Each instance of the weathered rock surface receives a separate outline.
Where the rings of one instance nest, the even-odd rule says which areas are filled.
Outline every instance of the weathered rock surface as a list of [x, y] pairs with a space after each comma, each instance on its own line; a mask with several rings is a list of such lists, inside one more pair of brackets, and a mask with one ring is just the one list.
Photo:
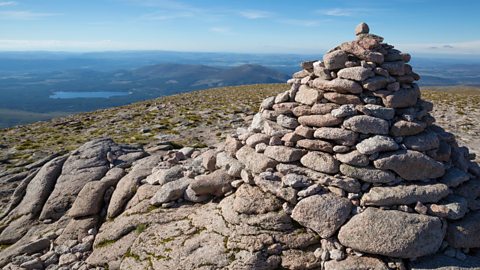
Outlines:
[[312, 169], [319, 172], [329, 173], [333, 174], [339, 171], [339, 162], [331, 155], [327, 153], [319, 152], [315, 152], [311, 151], [302, 157], [300, 161], [305, 167]]
[[389, 130], [389, 125], [387, 121], [383, 119], [365, 115], [357, 115], [359, 116], [354, 116], [344, 121], [343, 124], [344, 127], [358, 133], [367, 134], [379, 134], [381, 135], [388, 134]]
[[117, 146], [111, 139], [99, 139], [87, 143], [71, 154], [65, 162], [63, 166], [62, 173], [56, 182], [55, 187], [46, 202], [40, 215], [40, 220], [51, 219], [58, 219], [70, 208], [77, 195], [87, 182], [100, 180], [105, 175], [109, 168], [109, 162], [107, 159], [107, 153], [111, 151]]
[[241, 163], [245, 164], [246, 168], [250, 170], [255, 173], [259, 173], [264, 171], [268, 168], [272, 168], [276, 166], [277, 162], [276, 161], [265, 156], [261, 154], [256, 153], [255, 150], [247, 146], [243, 146], [240, 150], [237, 151], [236, 156]]
[[395, 172], [403, 178], [407, 180], [421, 180], [437, 178], [443, 176], [445, 172], [443, 164], [419, 152], [410, 150], [402, 151], [404, 150], [382, 155], [379, 159], [375, 160], [374, 164], [376, 168], [384, 170], [391, 170]]
[[365, 205], [385, 206], [392, 205], [403, 205], [412, 204], [417, 202], [426, 203], [435, 203], [448, 195], [450, 191], [446, 185], [442, 184], [435, 184], [415, 185], [401, 185], [389, 187], [372, 187], [369, 192], [364, 195], [361, 200], [361, 203]]
[[373, 183], [390, 183], [395, 181], [395, 175], [389, 171], [385, 171], [369, 167], [356, 167], [345, 164], [340, 164], [340, 170], [342, 174], [354, 178], [359, 179], [366, 182]]
[[327, 238], [333, 235], [336, 231], [347, 219], [350, 213], [352, 205], [348, 199], [335, 196], [331, 194], [323, 194], [321, 195], [316, 195], [308, 197], [300, 201], [293, 210], [292, 215], [293, 219], [302, 225], [315, 231], [323, 238]]
[[351, 218], [340, 230], [338, 236], [340, 243], [355, 250], [368, 253], [401, 258], [415, 258], [435, 253], [440, 247], [446, 229], [442, 221], [438, 218], [415, 214], [406, 213], [394, 210], [381, 210], [373, 208], [367, 208], [364, 212]]
[[339, 261], [333, 260], [325, 262], [325, 270], [385, 270], [389, 269], [382, 261], [376, 258], [370, 257], [363, 257], [349, 256], [347, 259]]

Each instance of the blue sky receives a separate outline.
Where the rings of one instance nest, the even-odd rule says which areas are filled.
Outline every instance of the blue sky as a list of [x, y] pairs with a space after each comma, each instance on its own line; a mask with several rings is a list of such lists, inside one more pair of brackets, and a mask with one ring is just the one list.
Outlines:
[[266, 0], [196, 0], [7, 0], [0, 0], [0, 50], [104, 51], [109, 50], [157, 50], [243, 52], [254, 53], [321, 53], [340, 43], [354, 38], [353, 29], [359, 22], [364, 21], [370, 25], [371, 32], [383, 36], [387, 42], [403, 50], [418, 53], [461, 54], [480, 54], [480, 1], [474, 0], [389, 0], [385, 1], [375, 0], [306, 0], [302, 1]]

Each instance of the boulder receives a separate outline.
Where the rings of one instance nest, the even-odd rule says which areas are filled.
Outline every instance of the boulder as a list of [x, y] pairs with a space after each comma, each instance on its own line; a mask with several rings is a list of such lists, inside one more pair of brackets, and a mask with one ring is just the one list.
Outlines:
[[395, 110], [391, 108], [386, 108], [382, 106], [373, 104], [368, 104], [361, 106], [357, 106], [357, 110], [358, 110], [364, 114], [375, 117], [380, 118], [387, 120], [392, 120], [395, 115]]
[[352, 116], [357, 114], [355, 107], [355, 105], [351, 104], [347, 104], [349, 105], [343, 105], [338, 108], [331, 111], [331, 114], [336, 117], [338, 118]]
[[297, 141], [297, 147], [300, 147], [308, 150], [319, 151], [327, 152], [332, 153], [333, 151], [333, 146], [331, 143], [321, 140], [302, 139], [302, 140]]
[[449, 244], [450, 245], [455, 248], [480, 248], [480, 211], [477, 210], [469, 213], [461, 220], [453, 222], [449, 224], [446, 238]]
[[170, 168], [156, 167], [152, 169], [152, 174], [148, 176], [145, 180], [145, 181], [151, 185], [163, 185], [169, 182], [170, 182], [174, 181], [183, 177], [183, 168], [181, 165], [177, 165]]
[[24, 215], [31, 214], [36, 217], [41, 211], [44, 204], [55, 186], [57, 179], [61, 173], [63, 165], [67, 158], [65, 155], [61, 157], [58, 157], [46, 163], [31, 180], [26, 188], [25, 193], [19, 204], [14, 211], [14, 215]]
[[104, 196], [107, 189], [111, 187], [116, 185], [118, 182], [125, 174], [124, 170], [120, 168], [113, 168], [107, 172], [107, 174], [99, 181], [95, 181], [87, 183], [80, 192], [77, 197], [68, 213], [69, 216], [77, 218], [82, 217], [90, 216], [99, 214], [102, 209], [104, 200]]
[[363, 205], [385, 206], [394, 205], [404, 205], [413, 204], [417, 202], [426, 203], [434, 203], [439, 201], [450, 193], [449, 189], [446, 185], [438, 183], [439, 184], [411, 185], [402, 185], [387, 187], [372, 187], [369, 192], [363, 195], [361, 201]]
[[365, 115], [358, 115], [347, 119], [343, 122], [343, 126], [346, 128], [359, 133], [368, 134], [377, 134], [384, 135], [388, 134], [389, 130], [389, 123], [383, 119]]
[[[234, 182], [234, 178], [228, 174], [224, 169], [219, 169], [210, 174], [206, 175], [202, 175], [198, 176], [191, 182], [190, 187], [197, 195], [206, 195], [221, 196], [233, 189], [230, 182]], [[184, 187], [188, 186], [182, 181], [176, 188]]]
[[441, 245], [445, 234], [446, 227], [439, 218], [424, 215], [414, 214], [393, 210], [382, 210], [374, 208], [367, 208], [363, 213], [354, 216], [343, 226], [340, 229], [338, 236], [340, 243], [355, 250], [368, 253], [400, 258], [417, 258], [437, 252]]
[[86, 183], [99, 180], [104, 176], [109, 169], [110, 163], [107, 159], [107, 153], [116, 151], [114, 149], [119, 147], [110, 139], [97, 139], [86, 143], [70, 154], [63, 166], [62, 172], [56, 182], [55, 187], [45, 204], [40, 215], [40, 220], [51, 219], [58, 219], [70, 208], [79, 192], [80, 192]]
[[426, 155], [420, 152], [408, 150], [401, 150], [395, 152], [383, 154], [377, 160], [373, 161], [376, 168], [384, 170], [392, 170], [406, 180], [421, 180], [438, 178], [444, 175], [445, 169], [442, 163], [434, 160]]
[[341, 70], [337, 73], [338, 77], [345, 79], [353, 80], [358, 81], [363, 81], [370, 77], [372, 77], [376, 74], [370, 69], [359, 66], [357, 67], [353, 67], [345, 68]]
[[303, 150], [290, 147], [282, 146], [267, 146], [264, 152], [264, 155], [279, 162], [292, 162], [300, 160], [301, 158], [305, 153]]
[[335, 128], [323, 127], [315, 130], [314, 135], [315, 138], [331, 140], [339, 144], [345, 145], [349, 146], [354, 145], [357, 140], [358, 136], [358, 133], [348, 130], [340, 128]]
[[423, 122], [419, 122], [417, 121], [411, 122], [403, 120], [402, 120], [395, 122], [392, 126], [390, 130], [390, 134], [396, 137], [405, 136], [410, 136], [418, 134], [425, 130], [426, 126], [427, 125]]
[[470, 179], [470, 175], [462, 170], [459, 169], [455, 167], [451, 167], [453, 168], [448, 169], [445, 174], [439, 181], [450, 187], [456, 187], [469, 180]]
[[362, 86], [358, 83], [354, 81], [346, 79], [337, 78], [332, 80], [325, 80], [317, 78], [313, 81], [312, 85], [316, 88], [321, 90], [332, 91], [343, 94], [358, 94], [362, 92], [363, 91]]
[[339, 162], [331, 155], [327, 153], [310, 151], [300, 159], [301, 164], [308, 168], [312, 169], [319, 172], [328, 173], [333, 174], [339, 172]]
[[395, 182], [396, 178], [394, 174], [389, 171], [385, 171], [369, 167], [356, 167], [345, 164], [340, 164], [340, 171], [343, 175], [354, 178], [370, 183], [390, 183]]
[[363, 257], [353, 256], [349, 256], [344, 260], [338, 261], [332, 260], [325, 262], [324, 270], [387, 270], [389, 269], [382, 260], [373, 257], [369, 257], [361, 256]]
[[402, 142], [408, 149], [414, 150], [422, 152], [435, 149], [439, 147], [440, 141], [436, 133], [432, 132], [423, 132], [417, 135], [411, 136], [406, 136]]
[[260, 173], [264, 171], [268, 168], [274, 168], [278, 162], [274, 160], [269, 158], [262, 154], [256, 153], [255, 150], [248, 146], [244, 146], [239, 150], [237, 151], [236, 156], [237, 159], [246, 166], [246, 168], [254, 173]]
[[343, 68], [345, 67], [345, 61], [346, 63], [348, 59], [348, 55], [343, 51], [341, 50], [337, 50], [332, 52], [328, 53], [323, 56], [323, 62], [325, 66], [325, 68], [332, 70]]
[[382, 100], [386, 107], [393, 108], [405, 108], [415, 106], [419, 97], [420, 97], [420, 93], [418, 89], [407, 89], [403, 88], [399, 90], [394, 92], [389, 95], [385, 96]]
[[366, 139], [362, 141], [356, 145], [356, 148], [360, 153], [368, 155], [374, 154], [379, 152], [392, 151], [398, 150], [399, 147], [397, 143], [392, 138], [385, 136], [379, 135], [377, 135]]
[[189, 185], [194, 179], [185, 177], [180, 179], [169, 182], [161, 186], [160, 188], [150, 200], [150, 204], [155, 206], [159, 206], [164, 203], [171, 201], [174, 201], [183, 197], [185, 191]]
[[361, 167], [367, 166], [370, 162], [367, 156], [363, 154], [356, 150], [346, 153], [339, 153], [335, 155], [336, 159], [343, 163], [354, 166]]
[[[363, 22], [358, 25], [357, 25], [355, 29], [355, 33], [357, 36], [363, 34], [368, 34], [369, 32], [369, 26], [365, 23]], [[344, 270], [343, 268], [342, 270]]]
[[315, 89], [309, 87], [305, 85], [301, 85], [298, 91], [295, 96], [295, 101], [304, 104], [308, 105], [312, 105], [321, 99], [322, 95], [321, 92]]
[[362, 102], [358, 96], [357, 95], [343, 94], [335, 92], [326, 92], [328, 93], [324, 93], [324, 98], [333, 103], [342, 105], [343, 104], [361, 104]]
[[115, 190], [112, 195], [108, 208], [107, 215], [110, 219], [120, 215], [127, 203], [135, 194], [139, 184], [141, 180], [145, 179], [149, 175], [151, 174], [152, 170], [158, 163], [162, 161], [162, 155], [154, 155], [139, 160], [133, 163], [131, 171], [118, 182]]
[[318, 233], [320, 237], [325, 238], [331, 237], [337, 230], [347, 219], [350, 213], [352, 205], [348, 199], [336, 196], [332, 194], [324, 194], [320, 195], [316, 195], [305, 198], [298, 203], [293, 210], [291, 217], [302, 225]]
[[324, 115], [313, 115], [301, 116], [298, 118], [298, 122], [302, 125], [304, 126], [317, 127], [324, 127], [335, 126], [341, 124], [343, 120], [343, 118], [337, 118], [330, 114], [326, 114]]

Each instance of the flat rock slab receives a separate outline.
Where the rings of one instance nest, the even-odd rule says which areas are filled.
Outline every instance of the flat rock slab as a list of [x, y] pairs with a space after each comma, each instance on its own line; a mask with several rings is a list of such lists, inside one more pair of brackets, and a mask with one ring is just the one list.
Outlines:
[[446, 228], [439, 218], [416, 214], [412, 214], [394, 210], [382, 210], [375, 208], [367, 208], [363, 213], [353, 216], [340, 230], [338, 236], [340, 243], [355, 250], [368, 253], [400, 258], [415, 258], [435, 253], [440, 247], [444, 237]]
[[93, 181], [100, 180], [106, 173], [109, 169], [109, 162], [107, 159], [107, 153], [119, 147], [110, 139], [98, 139], [86, 143], [70, 154], [63, 166], [62, 172], [56, 182], [55, 187], [45, 203], [40, 216], [40, 220], [51, 219], [58, 219], [70, 208], [77, 196], [86, 183]]
[[354, 145], [358, 137], [358, 133], [348, 130], [340, 128], [321, 127], [323, 128], [318, 128], [314, 133], [315, 138], [331, 140], [335, 141], [337, 143], [348, 146]]
[[294, 148], [285, 146], [267, 146], [264, 152], [264, 155], [270, 158], [280, 162], [292, 162], [300, 160], [303, 155], [306, 154], [304, 150]]
[[365, 115], [358, 115], [347, 119], [343, 123], [344, 127], [353, 131], [358, 132], [364, 134], [375, 134], [384, 135], [388, 134], [389, 130], [389, 123], [383, 119]]
[[417, 202], [428, 203], [432, 203], [437, 202], [448, 195], [450, 191], [446, 185], [437, 183], [438, 184], [424, 185], [401, 185], [390, 187], [373, 187], [362, 197], [361, 202], [364, 205], [386, 206], [391, 205], [401, 205], [412, 204]]
[[392, 170], [406, 180], [421, 180], [438, 178], [444, 175], [445, 169], [442, 163], [434, 160], [426, 155], [420, 152], [408, 150], [406, 151], [402, 150], [391, 153], [381, 155], [379, 159], [375, 160], [374, 164], [376, 168], [384, 170]]
[[385, 171], [369, 167], [356, 167], [345, 164], [340, 164], [340, 172], [346, 176], [362, 180], [366, 182], [373, 183], [389, 183], [394, 182], [396, 178], [394, 174], [389, 171]]
[[350, 213], [352, 205], [348, 199], [329, 194], [324, 194], [320, 195], [316, 195], [308, 197], [300, 201], [293, 210], [291, 217], [302, 225], [315, 231], [323, 238], [327, 238], [333, 235], [336, 231], [347, 219]]
[[356, 145], [356, 148], [360, 153], [368, 155], [373, 154], [379, 152], [389, 151], [393, 151], [398, 150], [399, 147], [397, 143], [391, 138], [387, 136], [377, 135], [366, 139], [362, 141]]

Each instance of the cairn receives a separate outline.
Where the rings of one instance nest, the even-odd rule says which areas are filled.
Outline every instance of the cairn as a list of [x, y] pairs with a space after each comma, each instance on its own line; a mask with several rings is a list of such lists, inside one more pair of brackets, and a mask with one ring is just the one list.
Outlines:
[[[411, 260], [438, 252], [462, 260], [471, 249], [480, 248], [480, 169], [466, 147], [458, 147], [454, 135], [433, 124], [435, 120], [430, 114], [433, 104], [420, 98], [421, 92], [415, 81], [420, 79], [409, 64], [411, 56], [384, 42], [382, 37], [370, 34], [368, 24], [362, 23], [355, 28], [356, 40], [344, 43], [327, 52], [321, 61], [302, 62], [302, 70], [294, 74], [288, 82], [291, 89], [263, 101], [248, 130], [241, 129], [226, 141], [225, 151], [245, 166], [240, 175], [245, 183], [257, 186], [264, 191], [273, 194], [284, 201], [284, 211], [301, 225], [317, 233], [324, 242], [334, 243], [342, 250], [347, 250], [351, 253], [336, 260], [353, 260], [362, 254], [378, 255], [385, 261], [392, 262], [404, 259]], [[324, 247], [317, 252], [324, 261], [334, 256]], [[332, 269], [345, 269], [331, 264]]]

